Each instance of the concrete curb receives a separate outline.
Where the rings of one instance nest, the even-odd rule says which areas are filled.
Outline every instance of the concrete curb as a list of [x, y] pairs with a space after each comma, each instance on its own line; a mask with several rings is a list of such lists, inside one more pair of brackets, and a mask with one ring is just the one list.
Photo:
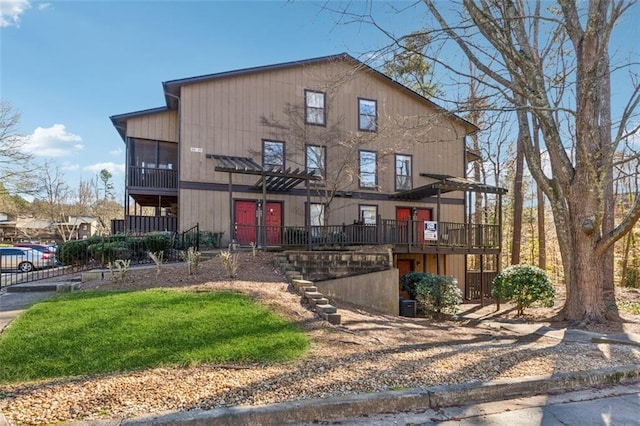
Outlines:
[[129, 419], [73, 424], [80, 425], [96, 424], [147, 425], [278, 425], [309, 422], [415, 410], [429, 408], [436, 408], [508, 399], [545, 393], [566, 392], [593, 386], [622, 384], [640, 382], [640, 366], [633, 365], [606, 369], [499, 380], [450, 385], [353, 395], [326, 399], [313, 399], [262, 406], [243, 406], [173, 413], [162, 415], [151, 415]]

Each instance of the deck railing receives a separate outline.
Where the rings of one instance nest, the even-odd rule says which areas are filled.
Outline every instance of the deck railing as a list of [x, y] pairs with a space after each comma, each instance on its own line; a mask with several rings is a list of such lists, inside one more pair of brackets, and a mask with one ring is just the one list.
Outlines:
[[125, 219], [113, 219], [111, 222], [111, 234], [125, 233], [142, 234], [158, 231], [177, 232], [178, 226], [177, 216], [126, 216]]
[[129, 166], [128, 185], [134, 187], [173, 189], [178, 189], [178, 171], [171, 169], [164, 169], [143, 167]]
[[241, 245], [248, 245], [252, 242], [258, 245], [277, 246], [312, 246], [335, 245], [341, 246], [358, 245], [377, 245], [386, 244], [419, 248], [432, 247], [443, 247], [485, 250], [490, 249], [498, 249], [500, 245], [499, 227], [495, 225], [485, 225], [444, 222], [439, 222], [435, 232], [425, 232], [425, 221], [408, 221], [386, 220], [382, 219], [379, 225], [351, 224], [347, 225], [312, 226], [308, 229], [303, 226], [270, 226], [236, 225], [234, 238]]

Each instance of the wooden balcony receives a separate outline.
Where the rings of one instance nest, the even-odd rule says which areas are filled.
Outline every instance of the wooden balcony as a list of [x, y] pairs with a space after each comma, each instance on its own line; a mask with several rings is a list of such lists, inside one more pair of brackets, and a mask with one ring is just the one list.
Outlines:
[[178, 189], [178, 183], [179, 179], [178, 174], [178, 170], [142, 167], [131, 166], [128, 170], [128, 187], [145, 188], [172, 189]]
[[127, 215], [124, 220], [120, 219], [115, 219], [111, 221], [111, 234], [125, 233], [130, 234], [145, 234], [151, 232], [177, 232], [178, 228], [178, 224], [177, 217], [173, 216], [135, 216]]
[[368, 225], [358, 224], [327, 226], [298, 227], [294, 226], [236, 226], [234, 238], [241, 245], [248, 245], [253, 242], [261, 246], [315, 247], [324, 246], [390, 245], [399, 252], [468, 253], [498, 253], [501, 247], [500, 230], [498, 225], [439, 222], [437, 232], [425, 235], [424, 221], [400, 221], [382, 219], [379, 225]]

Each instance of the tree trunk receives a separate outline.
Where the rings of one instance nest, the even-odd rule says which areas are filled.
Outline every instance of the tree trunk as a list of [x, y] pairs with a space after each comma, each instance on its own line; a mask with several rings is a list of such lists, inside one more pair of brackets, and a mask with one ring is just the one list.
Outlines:
[[512, 241], [511, 264], [515, 265], [520, 263], [521, 242], [522, 228], [523, 200], [523, 178], [524, 156], [522, 145], [522, 139], [519, 135], [517, 144], [516, 161], [516, 167], [513, 193], [513, 228]]
[[569, 196], [570, 226], [571, 232], [569, 246], [564, 248], [572, 253], [571, 262], [565, 270], [565, 276], [567, 287], [567, 298], [564, 308], [564, 315], [569, 320], [582, 323], [580, 324], [604, 322], [605, 318], [605, 312], [604, 295], [602, 290], [604, 269], [602, 265], [602, 253], [598, 251], [597, 243], [601, 236], [601, 229], [590, 212], [595, 212], [598, 204], [598, 195], [593, 191], [589, 191], [593, 184], [590, 180], [590, 173], [577, 173]]
[[[546, 271], [546, 237], [545, 214], [545, 197], [540, 185], [536, 185], [537, 189], [537, 217], [538, 247], [538, 267]], [[539, 125], [534, 115], [532, 121], [534, 147], [539, 153], [540, 149], [540, 144]]]

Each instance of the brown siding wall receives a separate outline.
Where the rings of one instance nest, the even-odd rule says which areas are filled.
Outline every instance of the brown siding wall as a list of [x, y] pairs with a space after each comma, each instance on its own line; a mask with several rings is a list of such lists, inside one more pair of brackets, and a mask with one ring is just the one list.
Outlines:
[[174, 142], [178, 142], [178, 128], [177, 111], [166, 111], [133, 118], [127, 120], [127, 136], [148, 139]]
[[[394, 152], [413, 155], [413, 187], [429, 183], [430, 179], [419, 177], [422, 172], [460, 176], [464, 174], [464, 129], [459, 122], [453, 121], [434, 108], [385, 80], [366, 72], [353, 73], [352, 65], [341, 61], [329, 63], [227, 77], [182, 87], [181, 96], [182, 127], [180, 180], [191, 182], [228, 183], [228, 174], [214, 171], [214, 160], [206, 158], [206, 154], [248, 156], [260, 164], [263, 138], [285, 141], [286, 165], [304, 168], [303, 142], [291, 140], [292, 132], [277, 131], [261, 122], [263, 116], [290, 125], [289, 119], [284, 111], [287, 105], [304, 106], [304, 89], [318, 90], [326, 93], [327, 127], [297, 124], [305, 130], [304, 138], [310, 143], [322, 138], [321, 134], [340, 122], [343, 136], [350, 138], [359, 135], [365, 141], [360, 148], [377, 151], [379, 155], [378, 180], [380, 193], [394, 193]], [[183, 190], [181, 194], [181, 226], [198, 221], [209, 221], [208, 217], [215, 217], [213, 228], [228, 227], [227, 193], [214, 194], [207, 191], [192, 192]], [[332, 206], [331, 223], [350, 223], [358, 217], [358, 204], [377, 204], [382, 218], [395, 218], [395, 206], [415, 206], [423, 203], [358, 200], [358, 192], [378, 193], [370, 190], [360, 190], [356, 177], [345, 190], [353, 191], [353, 198], [334, 201]], [[379, 129], [374, 140], [368, 141], [369, 133], [358, 133], [358, 97], [377, 100]], [[285, 224], [302, 224], [305, 197], [273, 194], [268, 198], [285, 200], [284, 215]], [[463, 206], [443, 205], [441, 220], [464, 221]], [[338, 164], [345, 154], [330, 146], [326, 152], [329, 168]], [[257, 181], [257, 177], [234, 174], [234, 184], [250, 185]], [[449, 193], [442, 197], [463, 200], [463, 193]], [[253, 194], [235, 194], [238, 198], [253, 198]], [[435, 198], [425, 207], [433, 207], [435, 220]], [[403, 140], [402, 135], [413, 134], [412, 140]]]

